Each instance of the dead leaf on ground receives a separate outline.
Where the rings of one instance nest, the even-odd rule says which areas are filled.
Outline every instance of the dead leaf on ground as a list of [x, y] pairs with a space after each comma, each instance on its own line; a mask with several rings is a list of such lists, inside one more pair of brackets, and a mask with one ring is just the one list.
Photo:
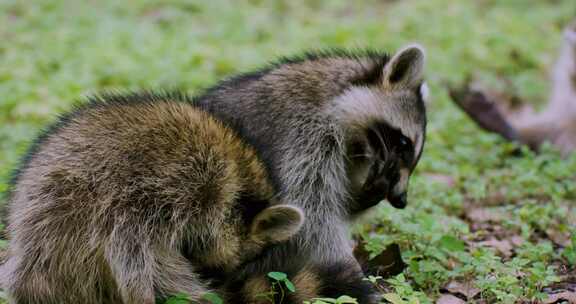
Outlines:
[[493, 206], [498, 206], [509, 205], [510, 201], [510, 199], [505, 195], [506, 191], [495, 191], [490, 193], [489, 193], [484, 197], [480, 199], [476, 199], [471, 197], [466, 198], [475, 206], [482, 206], [486, 207]]
[[543, 292], [547, 293], [552, 295], [561, 292], [571, 292], [576, 293], [576, 269], [569, 268], [565, 265], [561, 265], [559, 268], [559, 273], [566, 273], [559, 275], [559, 281], [554, 283], [547, 287], [543, 288]]
[[466, 210], [465, 215], [467, 218], [474, 222], [500, 222], [502, 219], [502, 214], [496, 211], [496, 210], [485, 208], [471, 208]]
[[455, 184], [455, 178], [449, 175], [436, 173], [424, 173], [423, 175], [427, 178], [433, 181], [438, 183], [443, 184], [449, 187], [453, 187]]
[[515, 246], [521, 245], [523, 241], [522, 237], [518, 235], [519, 232], [513, 229], [506, 228], [499, 224], [488, 222], [483, 223], [479, 222], [470, 222], [470, 229], [472, 233], [473, 233], [469, 239], [470, 244], [472, 247], [476, 243], [487, 240], [493, 239], [504, 240], [508, 239]]
[[549, 239], [559, 246], [566, 247], [570, 245], [571, 243], [570, 234], [567, 232], [563, 232], [559, 231], [556, 229], [547, 229], [545, 232]]
[[399, 245], [394, 243], [389, 245], [383, 252], [371, 259], [369, 258], [370, 254], [365, 248], [365, 243], [361, 241], [357, 245], [354, 250], [354, 255], [359, 262], [363, 265], [364, 271], [371, 275], [381, 276], [385, 278], [402, 273], [407, 266], [402, 259]]
[[470, 282], [465, 282], [463, 283], [455, 281], [451, 281], [444, 289], [452, 294], [459, 294], [463, 296], [468, 300], [470, 300], [480, 293], [481, 290], [473, 286], [474, 285]]
[[513, 252], [513, 248], [514, 248], [512, 241], [507, 239], [501, 240], [499, 240], [495, 238], [491, 238], [485, 241], [477, 242], [474, 244], [478, 246], [489, 247], [494, 248], [499, 255], [503, 257], [511, 257]]
[[524, 243], [525, 239], [518, 235], [514, 235], [516, 236], [513, 236], [509, 239], [513, 246], [514, 245], [516, 247], [520, 246]]
[[547, 304], [560, 303], [564, 301], [567, 301], [572, 304], [576, 304], [576, 292], [568, 291], [558, 293], [549, 295], [548, 299], [545, 300], [543, 304]]
[[449, 294], [443, 294], [436, 302], [436, 304], [464, 304], [467, 302], [453, 295]]
[[505, 228], [500, 223], [509, 216], [508, 212], [499, 208], [480, 206], [475, 206], [472, 204], [468, 204], [468, 207], [464, 208], [463, 218], [469, 222], [470, 228], [474, 235], [468, 240], [468, 244], [472, 247], [489, 247], [494, 248], [499, 255], [503, 257], [512, 257], [514, 248], [521, 246], [524, 241], [522, 237], [518, 235], [518, 231]]

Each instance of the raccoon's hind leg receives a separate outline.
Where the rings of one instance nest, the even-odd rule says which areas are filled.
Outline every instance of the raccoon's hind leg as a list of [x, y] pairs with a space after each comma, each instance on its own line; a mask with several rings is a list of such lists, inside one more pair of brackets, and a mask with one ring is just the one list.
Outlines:
[[154, 304], [157, 298], [167, 297], [179, 293], [187, 294], [193, 303], [201, 303], [202, 296], [208, 291], [200, 281], [197, 275], [193, 271], [193, 266], [182, 256], [177, 252], [164, 247], [157, 241], [151, 239], [152, 232], [143, 231], [142, 224], [127, 224], [122, 228], [116, 227], [112, 234], [109, 244], [106, 249], [106, 258], [111, 268], [112, 273], [124, 304]]
[[457, 89], [455, 88], [450, 88], [449, 92], [452, 99], [478, 126], [487, 131], [501, 135], [505, 139], [511, 141], [519, 141], [520, 137], [517, 130], [513, 127], [511, 123], [499, 109], [496, 102], [492, 100], [484, 93], [471, 87], [467, 82], [463, 87]]

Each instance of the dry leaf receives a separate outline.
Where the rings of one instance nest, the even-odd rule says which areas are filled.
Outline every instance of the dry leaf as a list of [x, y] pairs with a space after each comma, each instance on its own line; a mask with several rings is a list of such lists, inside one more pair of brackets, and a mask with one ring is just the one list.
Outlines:
[[507, 240], [500, 240], [493, 238], [490, 239], [485, 241], [484, 241], [476, 243], [477, 245], [482, 246], [490, 247], [496, 249], [497, 253], [504, 257], [510, 257], [512, 254], [513, 246], [511, 241]]
[[489, 209], [485, 208], [474, 208], [466, 211], [466, 217], [475, 222], [498, 222], [502, 220], [502, 216], [494, 210]]
[[452, 176], [443, 174], [431, 173], [426, 173], [425, 176], [431, 180], [445, 185], [449, 187], [453, 187], [455, 184], [455, 180]]
[[550, 240], [554, 242], [554, 243], [563, 247], [565, 247], [569, 246], [571, 242], [569, 233], [560, 232], [560, 231], [553, 229], [548, 229], [545, 231]]
[[407, 265], [403, 261], [401, 256], [400, 247], [395, 243], [388, 245], [383, 252], [371, 259], [369, 257], [369, 252], [366, 251], [364, 242], [361, 241], [354, 249], [354, 255], [359, 262], [363, 265], [364, 271], [372, 275], [377, 275], [386, 278], [403, 272]]
[[448, 291], [453, 294], [460, 294], [466, 297], [467, 301], [473, 298], [478, 294], [479, 294], [481, 290], [477, 288], [476, 288], [469, 282], [461, 283], [456, 281], [452, 281], [444, 288]]
[[510, 238], [510, 242], [516, 247], [520, 246], [524, 243], [524, 239], [520, 236], [516, 235]]
[[436, 304], [464, 304], [467, 303], [463, 300], [453, 295], [449, 294], [443, 294], [436, 302]]
[[576, 304], [576, 292], [566, 291], [558, 293], [549, 295], [549, 298], [543, 302], [546, 304], [560, 303], [562, 301], [567, 301], [571, 304]]

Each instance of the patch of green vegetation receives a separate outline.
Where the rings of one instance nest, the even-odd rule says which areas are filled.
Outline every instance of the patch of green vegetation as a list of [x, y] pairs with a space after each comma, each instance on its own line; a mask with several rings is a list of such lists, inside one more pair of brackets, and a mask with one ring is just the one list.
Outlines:
[[303, 304], [358, 304], [357, 300], [348, 296], [344, 295], [335, 299], [331, 298], [319, 298], [313, 299], [310, 301], [304, 301]]
[[[409, 207], [401, 211], [383, 205], [369, 222], [358, 229], [369, 243], [369, 250], [376, 253], [390, 243], [400, 243], [408, 269], [402, 274], [389, 280], [383, 293], [390, 299], [400, 299], [408, 303], [431, 303], [449, 281], [467, 281], [480, 290], [477, 300], [506, 303], [543, 298], [542, 288], [559, 279], [563, 268], [575, 266], [576, 241], [573, 235], [565, 246], [559, 244], [576, 229], [575, 211], [576, 205], [576, 155], [564, 160], [551, 148], [538, 155], [525, 151], [522, 157], [511, 156], [515, 147], [481, 131], [452, 105], [443, 86], [447, 82], [459, 82], [472, 72], [490, 87], [516, 93], [537, 105], [542, 104], [548, 92], [547, 68], [554, 60], [561, 38], [561, 28], [575, 15], [576, 3], [571, 0], [454, 1], [442, 0], [382, 1], [308, 0], [273, 1], [269, 0], [211, 1], [158, 0], [126, 1], [105, 0], [94, 2], [64, 0], [28, 1], [0, 0], [0, 203], [4, 203], [10, 173], [40, 129], [82, 96], [104, 90], [150, 88], [181, 88], [193, 93], [228, 75], [257, 67], [280, 55], [290, 55], [307, 49], [337, 47], [369, 47], [393, 51], [406, 43], [421, 42], [428, 50], [427, 74], [432, 94], [426, 150], [411, 185]], [[502, 239], [516, 238], [512, 254], [504, 254], [496, 247], [478, 243], [488, 233], [465, 218], [472, 208], [483, 208], [503, 216], [488, 224], [501, 230], [487, 232]]]

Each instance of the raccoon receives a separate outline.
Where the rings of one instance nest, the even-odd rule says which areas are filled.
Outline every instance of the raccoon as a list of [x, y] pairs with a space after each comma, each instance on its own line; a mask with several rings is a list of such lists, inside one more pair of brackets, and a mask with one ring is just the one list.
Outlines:
[[548, 102], [542, 111], [536, 113], [530, 109], [523, 109], [523, 111], [514, 111], [505, 108], [505, 102], [500, 102], [502, 94], [486, 94], [482, 89], [474, 88], [471, 84], [466, 84], [461, 88], [450, 90], [450, 94], [454, 102], [468, 114], [482, 129], [499, 134], [506, 140], [528, 145], [532, 150], [537, 151], [544, 142], [551, 142], [565, 157], [576, 150], [576, 22], [564, 30], [564, 42], [552, 74], [552, 90]]
[[576, 149], [576, 22], [564, 29], [564, 41], [557, 61], [553, 69], [552, 77], [552, 89], [548, 103], [541, 113], [530, 113], [511, 117], [511, 124], [517, 131], [518, 139], [534, 149], [538, 149], [541, 144], [548, 141], [560, 149], [563, 155], [567, 155]]
[[351, 52], [342, 50], [323, 51], [292, 58], [286, 58], [258, 71], [233, 77], [208, 90], [196, 100], [202, 107], [237, 130], [245, 140], [253, 146], [264, 162], [281, 201], [302, 207], [307, 219], [303, 229], [291, 242], [296, 243], [301, 250], [306, 250], [320, 263], [341, 261], [352, 257], [352, 248], [347, 229], [351, 220], [386, 198], [396, 208], [404, 208], [407, 203], [407, 190], [409, 178], [421, 156], [425, 142], [426, 114], [424, 102], [428, 92], [423, 76], [425, 57], [423, 48], [418, 45], [409, 45], [390, 56], [384, 53], [372, 51]]
[[[267, 173], [255, 150], [238, 137], [234, 131], [192, 103], [191, 99], [181, 94], [142, 94], [95, 97], [86, 105], [63, 117], [36, 142], [16, 176], [9, 201], [9, 257], [0, 270], [2, 281], [12, 303], [151, 303], [177, 293], [187, 293], [194, 303], [201, 302], [203, 295], [211, 290], [211, 281], [223, 276], [233, 276], [235, 269], [256, 258], [267, 247], [288, 240], [300, 229], [305, 216], [299, 207], [279, 204]], [[217, 272], [218, 276], [206, 276], [209, 269]]]

